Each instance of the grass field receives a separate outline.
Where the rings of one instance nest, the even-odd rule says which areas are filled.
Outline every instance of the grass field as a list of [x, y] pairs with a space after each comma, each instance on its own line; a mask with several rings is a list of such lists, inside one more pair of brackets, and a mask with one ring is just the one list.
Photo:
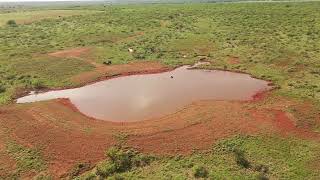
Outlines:
[[[6, 13], [0, 13], [0, 118], [9, 117], [18, 122], [23, 121], [23, 116], [10, 114], [13, 101], [16, 96], [32, 90], [63, 88], [75, 87], [98, 79], [105, 76], [112, 76], [122, 71], [112, 67], [122, 68], [121, 64], [152, 62], [171, 68], [186, 64], [191, 64], [203, 58], [211, 64], [202, 67], [208, 69], [220, 69], [248, 73], [261, 79], [272, 81], [277, 88], [269, 94], [271, 98], [262, 103], [240, 106], [251, 116], [258, 119], [273, 119], [273, 115], [265, 114], [275, 109], [283, 111], [292, 117], [295, 126], [304, 128], [313, 133], [320, 133], [320, 2], [284, 2], [282, 3], [229, 3], [129, 5], [82, 7], [76, 7], [65, 10], [37, 9]], [[241, 135], [225, 138], [212, 142], [212, 147], [205, 152], [196, 150], [186, 155], [152, 155], [135, 152], [129, 155], [125, 149], [114, 152], [117, 156], [113, 161], [102, 159], [97, 166], [80, 162], [69, 161], [76, 166], [72, 169], [67, 169], [67, 176], [79, 179], [87, 179], [107, 176], [111, 179], [189, 179], [199, 178], [220, 179], [319, 179], [320, 144], [319, 138], [302, 138], [294, 135], [284, 136], [277, 134], [271, 136], [261, 132], [253, 136]], [[7, 130], [4, 122], [0, 136], [0, 159], [9, 156], [16, 164], [16, 171], [10, 172], [12, 177], [29, 177], [36, 174], [38, 178], [53, 178], [58, 171], [45, 163], [55, 158], [44, 156], [44, 151], [26, 145], [37, 143], [22, 137], [22, 146], [15, 138], [15, 130]], [[39, 113], [31, 118], [38, 119], [40, 124], [46, 122], [41, 120], [45, 119], [54, 124], [51, 128], [62, 127], [68, 129], [83, 128], [81, 123], [72, 126], [71, 116], [61, 110], [53, 110], [39, 105], [32, 107], [16, 106], [20, 113]], [[239, 117], [231, 113], [226, 125]], [[96, 129], [88, 125], [85, 132], [86, 136]], [[7, 24], [7, 20], [15, 20], [17, 25], [11, 26]], [[113, 64], [107, 69], [103, 63], [110, 60]], [[69, 52], [58, 56], [51, 55], [65, 50]], [[6, 141], [5, 151], [1, 150], [1, 141]], [[165, 130], [159, 125], [161, 132], [169, 133], [170, 126]], [[42, 110], [50, 111], [50, 115], [42, 115]], [[140, 70], [144, 68], [141, 64], [132, 70]], [[50, 137], [57, 132], [52, 130], [48, 133]], [[259, 115], [251, 109], [262, 110]], [[77, 115], [74, 121], [84, 118]], [[0, 166], [0, 170], [6, 170], [6, 166]], [[74, 79], [84, 79], [81, 83]], [[11, 116], [1, 116], [2, 112]], [[54, 112], [62, 116], [56, 118]], [[14, 135], [4, 138], [8, 133]], [[114, 130], [109, 128], [106, 134]], [[130, 131], [133, 138], [136, 135]], [[71, 137], [81, 137], [77, 134]], [[39, 126], [29, 125], [34, 128]]]
[[[41, 17], [61, 15], [83, 14], [78, 16], [65, 17], [61, 19], [49, 19], [15, 27], [1, 27], [1, 50], [0, 59], [2, 74], [2, 89], [1, 102], [10, 101], [11, 88], [29, 86], [30, 81], [42, 81], [45, 86], [51, 87], [67, 85], [69, 76], [91, 69], [83, 62], [65, 61], [64, 71], [58, 73], [60, 77], [55, 82], [44, 68], [34, 69], [42, 61], [51, 61], [47, 66], [53, 73], [61, 61], [55, 61], [46, 56], [47, 53], [65, 49], [83, 46], [93, 48], [91, 58], [100, 63], [106, 60], [111, 60], [115, 63], [125, 63], [135, 60], [155, 60], [174, 66], [195, 61], [198, 56], [207, 56], [209, 61], [214, 62], [211, 68], [222, 68], [250, 73], [255, 76], [265, 79], [269, 79], [282, 88], [279, 92], [289, 96], [308, 98], [318, 101], [320, 92], [319, 81], [319, 20], [319, 3], [281, 3], [217, 4], [121, 6], [99, 8], [104, 11], [95, 13], [88, 11], [60, 11], [56, 10], [46, 13], [42, 11], [26, 12], [25, 20], [35, 19], [27, 14], [37, 14]], [[15, 12], [3, 15], [3, 22], [10, 19], [19, 19]], [[239, 62], [231, 65], [228, 60], [233, 57], [237, 58]], [[133, 48], [135, 52], [131, 54], [126, 49]], [[60, 78], [66, 79], [64, 83], [60, 81]]]
[[[319, 169], [315, 171], [310, 170], [309, 167], [316, 169], [312, 164], [312, 160], [315, 156], [315, 152], [319, 154], [319, 144], [312, 143], [293, 139], [288, 140], [277, 137], [261, 137], [238, 136], [221, 141], [214, 145], [208, 152], [202, 153], [196, 153], [187, 157], [181, 156], [158, 158], [159, 159], [145, 158], [148, 163], [141, 167], [134, 167], [128, 171], [120, 174], [115, 173], [115, 176], [111, 173], [111, 178], [136, 179], [195, 179], [199, 178], [218, 179], [222, 179], [229, 177], [232, 179], [261, 179], [265, 178], [276, 179], [315, 179], [319, 178]], [[98, 164], [98, 168], [77, 178], [80, 179], [89, 179], [89, 177], [94, 177], [102, 171], [109, 172], [105, 169], [101, 170]], [[104, 161], [100, 166], [106, 166]], [[245, 161], [249, 164], [244, 167]], [[240, 155], [237, 154], [238, 151], [243, 153]]]
[[89, 14], [96, 13], [96, 11], [86, 10], [37, 10], [31, 11], [25, 10], [27, 11], [21, 11], [5, 13], [0, 13], [0, 26], [5, 26], [9, 20], [15, 20], [17, 24], [21, 25], [24, 24], [29, 24], [33, 22], [38, 21], [45, 19], [57, 19], [70, 16], [77, 15], [84, 15]]

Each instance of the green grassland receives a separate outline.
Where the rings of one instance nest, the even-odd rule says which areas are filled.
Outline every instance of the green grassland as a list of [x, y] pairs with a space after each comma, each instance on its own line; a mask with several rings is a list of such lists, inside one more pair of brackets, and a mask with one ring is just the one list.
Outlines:
[[22, 11], [21, 9], [21, 11], [1, 13], [0, 11], [0, 26], [5, 26], [8, 20], [14, 20], [19, 24], [29, 24], [33, 22], [38, 21], [45, 19], [56, 19], [69, 16], [78, 15], [83, 15], [87, 14], [96, 13], [96, 11], [92, 10], [32, 10], [34, 11], [26, 10]]
[[[302, 3], [235, 3], [189, 4], [173, 4], [83, 7], [66, 10], [33, 10], [29, 12], [0, 13], [0, 104], [11, 103], [17, 91], [21, 89], [71, 87], [76, 85], [69, 79], [80, 73], [92, 70], [94, 67], [86, 61], [72, 58], [58, 58], [47, 56], [48, 53], [71, 48], [82, 47], [92, 47], [90, 57], [99, 64], [109, 59], [114, 64], [122, 64], [138, 60], [158, 61], [171, 67], [194, 63], [204, 56], [212, 64], [204, 67], [210, 69], [222, 69], [245, 72], [257, 77], [271, 81], [280, 88], [273, 93], [283, 96], [302, 100], [306, 99], [314, 101], [320, 108], [320, 2], [306, 2]], [[319, 161], [319, 143], [310, 141], [291, 138], [239, 136], [216, 143], [207, 153], [195, 153], [189, 156], [159, 157], [149, 157], [136, 152], [129, 154], [118, 149], [114, 154], [118, 157], [113, 161], [107, 160], [83, 175], [78, 174], [85, 165], [76, 166], [71, 176], [78, 179], [87, 179], [108, 176], [112, 179], [191, 179], [196, 178], [225, 179], [319, 179], [319, 167], [313, 167], [314, 161]], [[36, 150], [25, 149], [18, 145], [12, 144], [8, 146], [9, 152], [19, 163], [20, 172], [30, 169], [36, 171], [45, 169], [45, 164]], [[11, 19], [17, 22], [17, 26], [10, 26], [5, 23]], [[234, 64], [229, 62], [230, 57], [236, 57], [240, 63]], [[129, 53], [127, 48], [133, 48], [135, 53]]]
[[27, 148], [15, 142], [8, 142], [6, 146], [7, 152], [9, 155], [15, 159], [17, 163], [17, 167], [15, 172], [8, 177], [9, 178], [16, 179], [20, 177], [20, 173], [27, 172], [31, 172], [38, 173], [46, 169], [46, 165], [44, 160], [42, 158], [40, 153], [37, 149], [33, 149]]
[[314, 158], [320, 153], [319, 144], [293, 139], [285, 139], [277, 137], [267, 137], [237, 136], [219, 142], [213, 145], [212, 149], [204, 153], [195, 153], [189, 156], [155, 157], [132, 153], [131, 150], [124, 150], [120, 149], [116, 151], [113, 149], [107, 151], [106, 155], [108, 159], [100, 164], [94, 169], [82, 175], [75, 178], [79, 180], [84, 179], [96, 179], [108, 177], [106, 179], [152, 179], [156, 180], [161, 179], [177, 179], [181, 180], [202, 178], [207, 179], [297, 179], [318, 179], [320, 170], [316, 165]]
[[[255, 3], [211, 4], [161, 5], [103, 6], [88, 10], [68, 10], [68, 15], [75, 14], [82, 14], [60, 18], [52, 18], [27, 24], [20, 24], [16, 27], [4, 26], [0, 28], [0, 63], [1, 91], [0, 98], [2, 103], [9, 102], [17, 88], [29, 88], [40, 82], [45, 87], [73, 86], [69, 80], [72, 75], [92, 69], [89, 63], [73, 60], [65, 60], [50, 58], [45, 54], [58, 50], [84, 46], [94, 48], [92, 56], [99, 64], [108, 59], [116, 63], [126, 63], [133, 60], [154, 60], [173, 66], [190, 63], [199, 60], [199, 56], [207, 56], [212, 65], [206, 68], [221, 68], [246, 72], [258, 77], [271, 80], [281, 88], [278, 92], [283, 95], [316, 100], [320, 101], [320, 64], [319, 60], [320, 52], [319, 34], [320, 28], [320, 14], [319, 10], [320, 2], [310, 3]], [[230, 56], [239, 58], [240, 64], [231, 64], [227, 61]], [[15, 13], [5, 14], [5, 20], [18, 18]], [[136, 51], [131, 54], [126, 50], [132, 48]], [[27, 14], [40, 14], [45, 12], [39, 11], [38, 13], [28, 12]], [[46, 69], [40, 66], [46, 63]]]

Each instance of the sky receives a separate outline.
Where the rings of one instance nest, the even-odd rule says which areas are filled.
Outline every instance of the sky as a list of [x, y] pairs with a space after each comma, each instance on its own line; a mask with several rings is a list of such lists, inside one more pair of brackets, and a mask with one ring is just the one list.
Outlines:
[[0, 0], [0, 2], [26, 2], [30, 1], [28, 2], [33, 1], [33, 2], [36, 1], [50, 1], [48, 2], [52, 1], [50, 2], [59, 1], [91, 1], [89, 0]]

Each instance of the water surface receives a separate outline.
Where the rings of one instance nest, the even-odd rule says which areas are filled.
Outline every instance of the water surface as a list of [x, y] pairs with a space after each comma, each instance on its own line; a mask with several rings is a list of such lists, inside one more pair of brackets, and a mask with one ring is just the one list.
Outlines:
[[118, 121], [134, 121], [143, 120], [160, 117], [174, 112], [195, 101], [202, 100], [250, 100], [258, 92], [264, 91], [271, 88], [266, 81], [253, 78], [249, 75], [224, 71], [194, 70], [196, 69], [189, 70], [187, 65], [168, 72], [153, 74], [125, 76], [99, 82], [93, 84], [78, 88], [63, 90], [51, 91], [43, 93], [29, 95], [18, 99], [17, 103], [24, 103], [62, 98], [69, 98], [72, 103], [83, 113], [91, 117], [103, 120]]

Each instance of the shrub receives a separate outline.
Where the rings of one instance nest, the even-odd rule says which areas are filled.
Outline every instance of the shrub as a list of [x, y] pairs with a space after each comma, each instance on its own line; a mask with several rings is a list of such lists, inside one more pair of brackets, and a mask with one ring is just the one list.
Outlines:
[[35, 79], [31, 81], [31, 86], [36, 89], [40, 89], [45, 87], [45, 86], [42, 81], [38, 80], [39, 79]]
[[84, 175], [80, 178], [75, 178], [75, 180], [81, 180], [79, 179], [83, 180], [81, 179], [86, 180], [96, 180], [97, 178], [95, 173], [91, 172], [89, 173], [88, 173]]
[[269, 179], [265, 174], [261, 173], [257, 176], [257, 179], [260, 180], [269, 180]]
[[117, 171], [115, 164], [107, 162], [103, 162], [103, 163], [98, 165], [97, 168], [96, 175], [103, 177], [107, 177], [113, 174]]
[[262, 164], [258, 164], [260, 165], [257, 165], [254, 169], [259, 172], [264, 173], [264, 174], [269, 172], [269, 168], [266, 166]]
[[2, 85], [0, 85], [0, 94], [5, 92], [6, 90], [6, 88]]
[[91, 168], [90, 164], [84, 163], [78, 163], [71, 171], [69, 174], [70, 177], [75, 177], [86, 171]]
[[40, 172], [40, 175], [38, 175], [33, 179], [38, 180], [53, 180], [53, 177], [49, 175], [45, 174], [41, 174]]
[[8, 20], [7, 23], [8, 26], [15, 27], [17, 26], [17, 24], [15, 20]]
[[118, 174], [115, 174], [115, 175], [107, 179], [110, 180], [122, 180], [126, 179], [122, 176]]
[[238, 165], [244, 168], [250, 168], [251, 166], [250, 162], [247, 160], [244, 154], [244, 152], [238, 149], [234, 149], [234, 151], [233, 151], [235, 156], [236, 162]]
[[112, 164], [114, 164], [115, 167], [117, 172], [122, 172], [127, 170], [131, 168], [132, 164], [132, 157], [135, 155], [133, 151], [129, 150], [126, 151], [119, 148], [118, 148], [112, 147], [114, 148], [110, 148], [106, 153], [106, 156], [110, 159]]
[[132, 165], [135, 167], [140, 167], [145, 166], [151, 163], [151, 161], [155, 158], [145, 155], [140, 154], [135, 156], [132, 159]]
[[134, 167], [139, 167], [144, 166], [148, 164], [152, 161], [153, 158], [149, 156], [142, 155], [135, 151], [130, 149], [124, 149], [117, 147], [111, 147], [106, 153], [106, 155], [109, 161], [106, 161], [97, 166], [96, 176], [97, 175], [101, 177], [106, 177], [111, 176], [116, 173], [119, 173], [128, 171]]
[[40, 151], [39, 151], [36, 149], [31, 149], [29, 148], [16, 143], [17, 142], [9, 142], [6, 147], [7, 148], [7, 152], [16, 160], [17, 164], [18, 171], [31, 171], [40, 172], [46, 169], [46, 164], [44, 160], [42, 158]]
[[208, 172], [205, 167], [201, 166], [195, 166], [193, 169], [193, 174], [195, 178], [206, 178], [208, 176]]

